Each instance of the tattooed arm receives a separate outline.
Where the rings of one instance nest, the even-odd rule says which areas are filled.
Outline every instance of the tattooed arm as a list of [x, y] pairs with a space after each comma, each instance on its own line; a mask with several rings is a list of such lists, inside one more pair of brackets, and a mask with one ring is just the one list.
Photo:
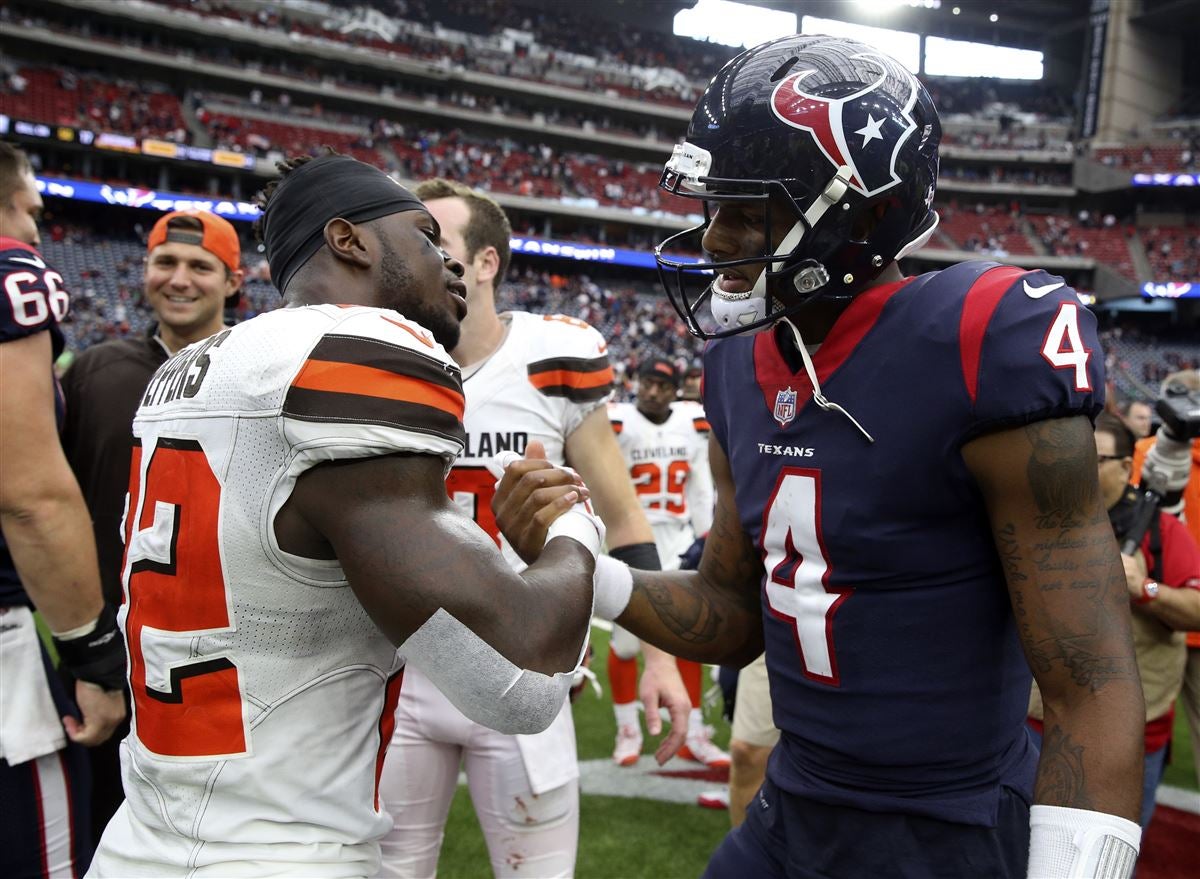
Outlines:
[[634, 586], [630, 603], [617, 621], [636, 635], [671, 654], [696, 661], [741, 667], [763, 652], [762, 620], [759, 593], [763, 571], [761, 557], [743, 531], [736, 509], [732, 476], [726, 457], [716, 440], [710, 438], [709, 455], [716, 491], [716, 510], [700, 564], [697, 571], [646, 572], [634, 571]]
[[1145, 714], [1139, 677], [1134, 659], [1125, 579], [1115, 537], [1099, 493], [1094, 435], [1087, 419], [1082, 416], [1044, 421], [978, 438], [963, 447], [963, 455], [983, 494], [1005, 574], [1021, 641], [1044, 701], [1044, 739], [1035, 792], [1036, 803], [1105, 812], [1137, 821], [1140, 807]]

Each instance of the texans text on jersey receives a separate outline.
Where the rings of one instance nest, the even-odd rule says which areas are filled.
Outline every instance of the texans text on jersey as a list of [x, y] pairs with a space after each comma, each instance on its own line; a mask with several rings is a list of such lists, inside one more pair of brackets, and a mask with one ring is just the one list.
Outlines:
[[813, 457], [815, 453], [815, 449], [810, 447], [802, 447], [787, 445], [781, 445], [758, 443], [758, 450], [760, 454], [781, 456], [804, 457]]

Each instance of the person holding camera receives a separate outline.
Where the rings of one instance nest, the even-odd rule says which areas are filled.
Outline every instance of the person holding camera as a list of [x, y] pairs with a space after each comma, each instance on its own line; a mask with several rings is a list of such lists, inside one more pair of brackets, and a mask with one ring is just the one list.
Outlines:
[[[1144, 788], [1140, 820], [1143, 830], [1149, 825], [1155, 806], [1155, 793], [1163, 773], [1168, 742], [1172, 734], [1175, 701], [1181, 691], [1187, 659], [1186, 631], [1200, 629], [1200, 548], [1180, 521], [1168, 513], [1158, 511], [1133, 552], [1122, 554], [1132, 611], [1135, 652], [1146, 703]], [[1135, 524], [1140, 491], [1129, 483], [1133, 462], [1134, 436], [1120, 418], [1104, 412], [1096, 420], [1095, 430], [1100, 488], [1117, 540], [1124, 543]], [[1035, 683], [1030, 708], [1031, 725], [1041, 732], [1042, 702]]]
[[[1186, 480], [1178, 496], [1170, 495], [1164, 498], [1164, 509], [1179, 515], [1196, 542], [1200, 545], [1200, 439], [1192, 436], [1190, 440], [1190, 461], [1186, 446], [1178, 457], [1180, 469], [1187, 465], [1186, 475], [1181, 481]], [[1182, 700], [1188, 719], [1193, 753], [1200, 753], [1200, 631], [1190, 631], [1187, 635], [1187, 662], [1183, 685]], [[1161, 399], [1175, 404], [1171, 409], [1191, 413], [1193, 431], [1196, 408], [1195, 402], [1200, 396], [1200, 370], [1190, 369], [1168, 375], [1162, 384]], [[1158, 434], [1153, 434], [1136, 442], [1132, 465], [1132, 485], [1140, 486], [1147, 456], [1158, 444]], [[1200, 783], [1200, 765], [1197, 765], [1197, 779]]]

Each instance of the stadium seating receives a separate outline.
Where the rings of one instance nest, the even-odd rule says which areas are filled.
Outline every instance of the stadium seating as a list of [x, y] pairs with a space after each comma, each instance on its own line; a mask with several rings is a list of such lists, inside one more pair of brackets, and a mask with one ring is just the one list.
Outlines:
[[156, 83], [132, 82], [58, 67], [20, 67], [17, 74], [26, 81], [23, 90], [0, 90], [0, 112], [10, 116], [57, 125], [82, 126], [95, 130], [144, 137], [149, 136], [180, 141], [186, 138], [186, 130], [179, 99], [164, 86]]
[[1002, 207], [966, 206], [962, 208], [953, 205], [940, 209], [940, 230], [959, 249], [998, 254], [1032, 254], [1037, 252], [1025, 231], [1020, 215]]
[[1200, 282], [1200, 227], [1192, 226], [1156, 227], [1142, 230], [1141, 236], [1152, 271], [1153, 281], [1170, 280], [1186, 282]]

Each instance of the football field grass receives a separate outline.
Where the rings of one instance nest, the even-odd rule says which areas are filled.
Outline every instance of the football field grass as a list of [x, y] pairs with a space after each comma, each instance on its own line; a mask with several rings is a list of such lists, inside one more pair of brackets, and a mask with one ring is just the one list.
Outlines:
[[[649, 800], [581, 795], [580, 838], [576, 877], [587, 879], [694, 879], [702, 873], [710, 854], [729, 828], [727, 812]], [[465, 787], [459, 787], [450, 812], [438, 874], [441, 879], [486, 879], [490, 874], [486, 848]], [[597, 699], [589, 686], [573, 706], [580, 760], [610, 757], [615, 731], [606, 672], [608, 634], [593, 628], [594, 670], [604, 691], [604, 700]], [[1167, 768], [1163, 784], [1197, 791], [1195, 764], [1182, 706], [1177, 709], [1171, 763]], [[714, 740], [726, 748], [730, 731], [717, 709], [706, 709], [706, 721], [714, 726]], [[644, 753], [652, 754], [653, 746], [647, 737]]]

